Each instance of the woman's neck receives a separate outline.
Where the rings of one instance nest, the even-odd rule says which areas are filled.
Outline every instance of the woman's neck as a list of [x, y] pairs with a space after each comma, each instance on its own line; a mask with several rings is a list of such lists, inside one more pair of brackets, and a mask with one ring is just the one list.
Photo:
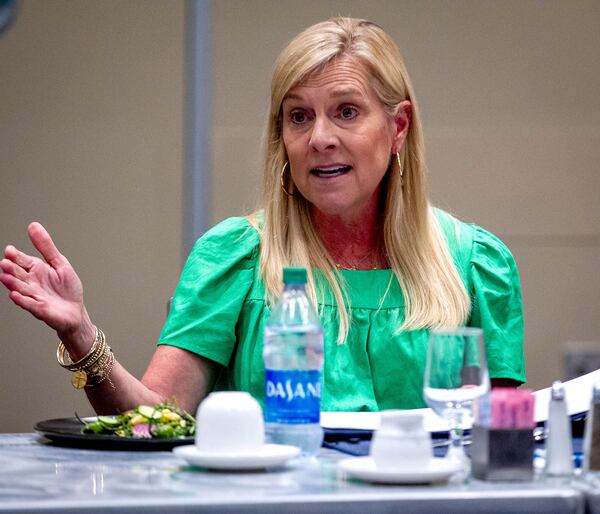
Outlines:
[[383, 218], [380, 207], [376, 206], [363, 213], [358, 217], [353, 218], [325, 213], [315, 208], [312, 209], [312, 217], [314, 225], [325, 247], [339, 269], [345, 269], [368, 270], [389, 268], [383, 241]]

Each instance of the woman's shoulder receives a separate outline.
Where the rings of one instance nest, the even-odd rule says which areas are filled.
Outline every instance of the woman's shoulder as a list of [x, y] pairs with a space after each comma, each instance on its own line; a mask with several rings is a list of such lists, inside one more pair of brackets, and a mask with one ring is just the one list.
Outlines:
[[513, 261], [513, 257], [509, 249], [501, 239], [489, 231], [475, 224], [465, 222], [442, 210], [437, 208], [433, 210], [440, 227], [455, 261], [462, 266], [484, 264], [491, 265], [495, 262]]
[[437, 222], [448, 246], [448, 248], [455, 262], [460, 268], [464, 268], [471, 258], [476, 228], [476, 226], [469, 223], [465, 223], [449, 213], [438, 208], [434, 208], [433, 211]]
[[203, 234], [196, 242], [189, 257], [210, 258], [219, 262], [237, 261], [247, 259], [253, 260], [257, 258], [260, 244], [259, 228], [261, 223], [260, 212], [247, 216], [226, 218], [215, 225]]
[[246, 238], [254, 238], [258, 241], [258, 227], [260, 223], [260, 213], [256, 213], [246, 216], [230, 217], [224, 219], [213, 226], [202, 235], [199, 240], [203, 240], [219, 238], [229, 238], [233, 239]]

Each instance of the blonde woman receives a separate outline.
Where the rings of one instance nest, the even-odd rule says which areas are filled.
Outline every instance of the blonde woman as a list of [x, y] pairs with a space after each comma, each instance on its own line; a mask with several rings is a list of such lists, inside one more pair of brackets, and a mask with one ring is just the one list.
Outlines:
[[[200, 238], [189, 256], [153, 358], [141, 382], [128, 373], [107, 351], [105, 374], [81, 379], [96, 412], [118, 412], [141, 403], [157, 403], [176, 395], [182, 407], [192, 411], [213, 387], [248, 391], [261, 401], [264, 395], [264, 367], [262, 357], [262, 329], [270, 307], [280, 292], [283, 266], [303, 266], [309, 270], [309, 290], [319, 308], [325, 329], [325, 353], [322, 410], [362, 411], [423, 407], [422, 388], [428, 327], [470, 325], [484, 328], [492, 385], [517, 385], [525, 381], [522, 345], [522, 305], [517, 271], [511, 254], [498, 239], [481, 228], [463, 223], [428, 204], [421, 124], [415, 97], [398, 48], [381, 27], [363, 20], [337, 18], [310, 27], [290, 42], [277, 59], [272, 81], [270, 115], [265, 140], [264, 191], [263, 208], [249, 216], [225, 220]], [[103, 347], [101, 332], [95, 329], [82, 301], [82, 287], [77, 275], [40, 224], [33, 223], [28, 232], [44, 261], [7, 246], [0, 281], [9, 289], [11, 299], [56, 330], [71, 360], [76, 361]]]

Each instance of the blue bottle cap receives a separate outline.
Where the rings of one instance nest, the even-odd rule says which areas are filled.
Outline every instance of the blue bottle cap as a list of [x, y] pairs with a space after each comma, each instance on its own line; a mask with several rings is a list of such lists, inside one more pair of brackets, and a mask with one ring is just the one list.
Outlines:
[[299, 267], [288, 267], [283, 269], [283, 280], [284, 284], [306, 284], [307, 280], [307, 273], [305, 268]]

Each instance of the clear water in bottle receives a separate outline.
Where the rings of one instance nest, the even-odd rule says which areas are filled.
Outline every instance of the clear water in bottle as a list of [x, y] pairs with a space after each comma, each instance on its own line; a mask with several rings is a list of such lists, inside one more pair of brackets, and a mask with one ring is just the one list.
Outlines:
[[265, 406], [265, 425], [267, 441], [272, 443], [293, 445], [301, 448], [303, 454], [310, 455], [316, 453], [322, 444], [323, 432], [320, 423], [321, 378], [323, 362], [323, 331], [318, 316], [305, 292], [306, 272], [303, 268], [285, 268], [284, 273], [284, 290], [282, 296], [273, 308], [270, 318], [265, 327], [263, 355], [266, 371]]

